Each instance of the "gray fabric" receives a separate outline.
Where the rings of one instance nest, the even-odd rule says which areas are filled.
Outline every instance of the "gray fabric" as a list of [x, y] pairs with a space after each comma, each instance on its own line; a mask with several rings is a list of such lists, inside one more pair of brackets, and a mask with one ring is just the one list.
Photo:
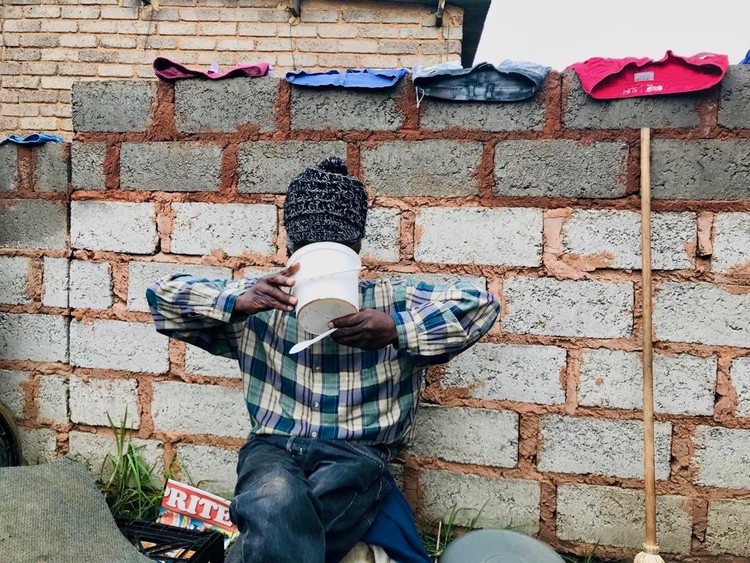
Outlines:
[[93, 478], [84, 465], [67, 456], [43, 465], [0, 468], [0, 559], [5, 563], [152, 563], [151, 559], [139, 553], [120, 532], [107, 506], [103, 495], [97, 488]]

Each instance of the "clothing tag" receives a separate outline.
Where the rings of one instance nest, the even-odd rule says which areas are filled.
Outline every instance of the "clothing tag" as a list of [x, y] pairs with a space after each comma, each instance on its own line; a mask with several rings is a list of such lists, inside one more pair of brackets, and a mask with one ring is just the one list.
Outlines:
[[212, 62], [210, 65], [208, 72], [211, 73], [218, 73], [219, 71], [219, 66], [217, 62]]
[[654, 74], [653, 70], [648, 72], [642, 72], [634, 73], [634, 82], [654, 81]]

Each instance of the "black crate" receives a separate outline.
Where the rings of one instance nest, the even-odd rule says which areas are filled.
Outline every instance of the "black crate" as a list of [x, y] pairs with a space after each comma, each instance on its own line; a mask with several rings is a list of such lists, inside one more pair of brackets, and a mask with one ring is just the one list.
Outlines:
[[224, 535], [215, 531], [201, 531], [177, 527], [149, 521], [117, 517], [116, 522], [123, 535], [142, 553], [153, 560], [168, 563], [224, 563]]

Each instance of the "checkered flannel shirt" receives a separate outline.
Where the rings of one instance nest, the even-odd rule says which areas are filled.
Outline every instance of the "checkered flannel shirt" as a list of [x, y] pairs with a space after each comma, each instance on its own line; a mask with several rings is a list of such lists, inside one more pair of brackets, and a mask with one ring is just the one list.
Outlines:
[[425, 370], [430, 365], [444, 363], [478, 341], [491, 328], [499, 313], [499, 303], [491, 294], [463, 281], [448, 287], [404, 280], [368, 280], [360, 282], [360, 307], [377, 309], [391, 315], [397, 328], [398, 345], [371, 351], [339, 345], [327, 337], [295, 356], [288, 353], [294, 344], [311, 336], [298, 327], [295, 314], [273, 310], [250, 315], [232, 314], [236, 298], [255, 283], [255, 279], [219, 280], [198, 279], [184, 274], [176, 274], [156, 281], [147, 291], [148, 301], [158, 332], [202, 348], [213, 354], [237, 359], [243, 376], [244, 392], [252, 424], [251, 433], [306, 437], [315, 439], [356, 441], [368, 445], [400, 446], [407, 441], [412, 430]]

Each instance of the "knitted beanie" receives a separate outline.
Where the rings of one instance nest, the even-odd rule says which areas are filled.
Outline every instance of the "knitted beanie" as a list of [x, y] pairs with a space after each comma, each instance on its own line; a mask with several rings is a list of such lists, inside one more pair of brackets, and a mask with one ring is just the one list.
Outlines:
[[315, 167], [305, 169], [292, 180], [287, 191], [284, 206], [284, 222], [288, 240], [294, 247], [300, 243], [327, 242], [352, 243], [364, 238], [367, 209], [367, 195], [363, 184], [356, 178], [348, 175], [346, 164], [339, 157], [329, 157]]

